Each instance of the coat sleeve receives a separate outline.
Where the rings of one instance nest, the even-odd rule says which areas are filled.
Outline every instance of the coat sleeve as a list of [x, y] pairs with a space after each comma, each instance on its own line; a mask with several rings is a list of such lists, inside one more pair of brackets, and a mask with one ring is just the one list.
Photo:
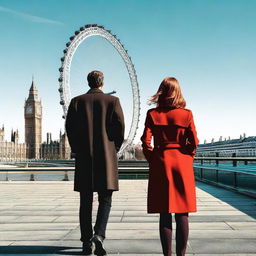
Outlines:
[[153, 149], [153, 147], [151, 145], [152, 136], [152, 132], [153, 122], [149, 113], [149, 111], [148, 110], [145, 122], [145, 126], [143, 134], [141, 138], [143, 151], [144, 155], [148, 162], [150, 161]]
[[187, 134], [186, 147], [190, 154], [193, 156], [196, 154], [196, 148], [199, 143], [199, 141], [197, 137], [196, 127], [195, 126], [192, 112], [190, 112], [189, 117], [189, 123], [186, 134]]
[[78, 142], [77, 134], [78, 134], [77, 130], [78, 126], [77, 111], [75, 106], [74, 99], [72, 99], [69, 106], [68, 111], [66, 118], [65, 127], [72, 153], [76, 153], [77, 151], [77, 140]]
[[119, 99], [117, 98], [115, 102], [114, 109], [112, 117], [112, 130], [113, 138], [115, 145], [116, 151], [120, 151], [119, 150], [124, 140], [124, 133], [125, 129], [124, 118], [122, 108]]

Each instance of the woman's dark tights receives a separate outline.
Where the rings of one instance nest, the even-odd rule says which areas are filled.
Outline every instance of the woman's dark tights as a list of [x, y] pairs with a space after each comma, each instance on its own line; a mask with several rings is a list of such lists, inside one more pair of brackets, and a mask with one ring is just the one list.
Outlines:
[[[176, 255], [179, 256], [184, 256], [185, 254], [187, 243], [189, 230], [188, 221], [188, 213], [175, 213], [176, 229]], [[171, 213], [160, 213], [160, 220], [159, 225], [160, 237], [164, 256], [171, 256], [172, 254], [172, 217]]]

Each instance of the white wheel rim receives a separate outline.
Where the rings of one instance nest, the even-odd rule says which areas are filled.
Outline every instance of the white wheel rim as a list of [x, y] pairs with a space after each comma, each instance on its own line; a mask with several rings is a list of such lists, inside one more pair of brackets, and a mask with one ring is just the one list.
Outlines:
[[119, 158], [121, 156], [127, 146], [131, 145], [134, 139], [138, 127], [140, 112], [140, 102], [139, 89], [136, 72], [134, 66], [130, 57], [127, 53], [127, 51], [121, 43], [119, 39], [108, 30], [104, 29], [104, 27], [95, 24], [91, 25], [87, 25], [80, 28], [80, 30], [76, 31], [74, 36], [70, 38], [72, 40], [66, 44], [67, 46], [64, 51], [64, 55], [61, 59], [62, 61], [62, 65], [60, 69], [59, 86], [60, 100], [60, 104], [62, 105], [64, 114], [63, 117], [65, 118], [67, 114], [69, 104], [71, 99], [70, 84], [70, 71], [72, 59], [74, 55], [76, 50], [81, 43], [88, 38], [92, 36], [99, 36], [104, 38], [117, 50], [119, 54], [122, 58], [125, 64], [130, 79], [130, 83], [132, 88], [133, 102], [133, 111], [132, 120], [128, 136], [125, 140], [118, 154]]

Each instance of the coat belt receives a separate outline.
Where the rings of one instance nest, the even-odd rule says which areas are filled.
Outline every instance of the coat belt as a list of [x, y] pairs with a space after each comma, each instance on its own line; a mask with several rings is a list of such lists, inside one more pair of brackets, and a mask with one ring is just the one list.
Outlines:
[[181, 148], [181, 145], [178, 143], [162, 143], [164, 144], [154, 145], [154, 148], [160, 149], [171, 148]]

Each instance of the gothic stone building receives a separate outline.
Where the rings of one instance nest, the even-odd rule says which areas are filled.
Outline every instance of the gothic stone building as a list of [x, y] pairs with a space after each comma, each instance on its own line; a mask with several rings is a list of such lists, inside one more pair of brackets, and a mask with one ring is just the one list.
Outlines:
[[38, 91], [35, 85], [34, 80], [33, 80], [29, 91], [29, 95], [25, 102], [24, 110], [25, 126], [25, 143], [19, 143], [19, 135], [18, 131], [12, 132], [11, 137], [11, 142], [5, 141], [5, 135], [4, 126], [0, 130], [0, 160], [21, 159], [70, 159], [70, 149], [67, 138], [66, 133], [60, 132], [59, 140], [55, 141], [51, 140], [51, 134], [47, 132], [47, 141], [42, 144], [42, 105], [41, 101], [38, 96]]
[[20, 159], [25, 159], [26, 157], [26, 150], [27, 148], [25, 143], [19, 143], [19, 135], [18, 131], [12, 131], [11, 136], [11, 140], [10, 142], [5, 140], [5, 132], [4, 125], [1, 129], [0, 127], [0, 160]]
[[53, 142], [51, 133], [47, 133], [47, 141], [42, 144], [41, 147], [41, 154], [43, 159], [70, 159], [71, 150], [69, 145], [68, 140], [66, 133], [62, 133], [60, 130], [59, 140], [56, 140], [54, 141]]

